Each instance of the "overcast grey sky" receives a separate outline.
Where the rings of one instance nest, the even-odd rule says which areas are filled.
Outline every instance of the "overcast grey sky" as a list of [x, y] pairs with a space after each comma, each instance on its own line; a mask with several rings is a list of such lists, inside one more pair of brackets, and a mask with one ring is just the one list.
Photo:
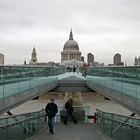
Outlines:
[[88, 52], [92, 52], [95, 56], [95, 61], [104, 62], [107, 64], [113, 62], [113, 55], [119, 52], [122, 56], [122, 61], [126, 61], [130, 65], [134, 64], [134, 59], [135, 55], [140, 56], [140, 0], [0, 0], [0, 53], [4, 53], [5, 57], [6, 64], [19, 64], [23, 63], [25, 57], [28, 63], [31, 58], [31, 53], [34, 46], [35, 46], [37, 52], [38, 62], [44, 62], [53, 61], [60, 62], [61, 58], [60, 54], [63, 48], [64, 43], [68, 40], [69, 36], [70, 29], [72, 26], [74, 38], [78, 43], [83, 56], [84, 54], [85, 58]]

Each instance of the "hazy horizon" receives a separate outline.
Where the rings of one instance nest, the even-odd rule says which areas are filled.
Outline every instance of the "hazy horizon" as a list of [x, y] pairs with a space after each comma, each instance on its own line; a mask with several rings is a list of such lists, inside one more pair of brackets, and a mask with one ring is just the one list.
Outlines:
[[74, 40], [78, 43], [80, 50], [85, 58], [85, 61], [87, 61], [87, 53], [93, 53], [95, 57], [95, 61], [102, 63], [104, 61], [105, 65], [113, 63], [113, 57], [115, 53], [120, 53], [122, 57], [122, 62], [126, 62], [128, 66], [129, 65], [133, 65], [134, 63], [135, 56], [140, 56], [139, 51], [140, 53], [140, 29], [140, 8], [139, 10], [140, 0], [133, 0], [88, 0], [58, 0], [60, 1], [52, 0], [29, 0], [0, 0], [0, 53], [3, 53], [5, 56], [5, 64], [23, 64], [25, 57], [28, 64], [30, 60], [33, 47], [36, 47], [38, 62], [50, 62], [48, 61], [61, 62], [61, 52], [63, 49], [64, 44], [69, 38], [69, 33], [72, 26], [74, 36]]

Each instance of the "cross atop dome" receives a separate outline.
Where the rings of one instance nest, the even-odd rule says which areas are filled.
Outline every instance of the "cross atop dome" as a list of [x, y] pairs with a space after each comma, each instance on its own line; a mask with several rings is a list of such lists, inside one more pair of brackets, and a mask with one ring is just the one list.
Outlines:
[[70, 33], [69, 40], [73, 40], [73, 36], [72, 29], [71, 27]]
[[36, 54], [36, 51], [34, 46], [32, 53], [32, 54]]

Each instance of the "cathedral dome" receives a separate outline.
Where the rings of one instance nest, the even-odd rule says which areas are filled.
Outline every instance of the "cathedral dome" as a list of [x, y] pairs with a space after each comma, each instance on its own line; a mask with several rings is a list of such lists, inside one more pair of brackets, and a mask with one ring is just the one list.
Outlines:
[[63, 50], [79, 50], [79, 47], [76, 41], [73, 40], [73, 36], [72, 31], [71, 29], [69, 40], [65, 42]]

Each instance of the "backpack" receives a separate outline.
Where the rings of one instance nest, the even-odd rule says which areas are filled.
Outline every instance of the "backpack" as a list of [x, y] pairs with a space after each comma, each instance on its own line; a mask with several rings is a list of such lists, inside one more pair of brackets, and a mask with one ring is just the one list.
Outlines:
[[67, 101], [65, 104], [65, 109], [68, 109], [69, 107], [69, 105]]

